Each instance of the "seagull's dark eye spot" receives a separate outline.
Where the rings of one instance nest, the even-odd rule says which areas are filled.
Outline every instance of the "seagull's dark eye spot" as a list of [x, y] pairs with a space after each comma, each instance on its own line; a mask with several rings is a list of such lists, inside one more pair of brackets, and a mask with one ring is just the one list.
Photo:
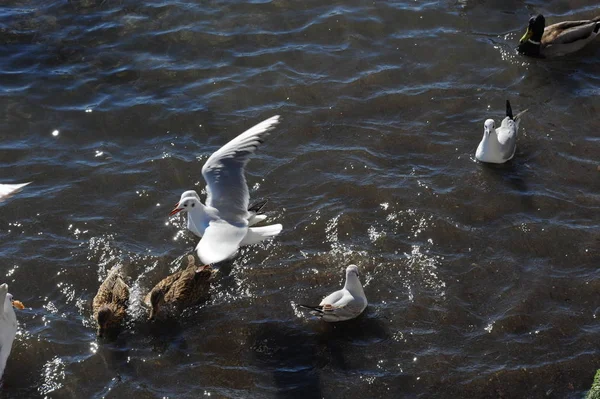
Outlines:
[[187, 207], [187, 204], [184, 204], [184, 207]]

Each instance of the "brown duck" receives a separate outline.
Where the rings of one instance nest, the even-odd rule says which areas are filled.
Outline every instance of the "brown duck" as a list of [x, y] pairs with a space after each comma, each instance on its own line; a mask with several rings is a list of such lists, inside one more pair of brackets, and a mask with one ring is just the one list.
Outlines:
[[149, 321], [164, 316], [167, 311], [166, 307], [172, 309], [177, 312], [181, 312], [184, 308], [192, 306], [207, 300], [209, 296], [210, 282], [213, 274], [213, 270], [209, 265], [197, 267], [193, 255], [188, 255], [188, 265], [185, 270], [181, 270], [165, 278], [156, 285], [146, 296], [144, 301], [150, 309]]
[[117, 266], [110, 271], [108, 276], [99, 288], [92, 305], [94, 318], [98, 324], [98, 336], [101, 337], [109, 333], [117, 333], [126, 315], [129, 297], [129, 288], [123, 279], [121, 267]]

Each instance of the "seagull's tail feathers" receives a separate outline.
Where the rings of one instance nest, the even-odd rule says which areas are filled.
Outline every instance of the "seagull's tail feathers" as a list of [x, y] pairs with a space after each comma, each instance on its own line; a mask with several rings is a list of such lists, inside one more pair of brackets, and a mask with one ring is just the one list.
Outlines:
[[299, 304], [298, 306], [312, 311], [317, 313], [320, 314], [324, 313], [323, 310], [323, 306], [313, 306], [309, 305]]
[[528, 110], [529, 109], [524, 109], [526, 110], [521, 111], [516, 115], [514, 116], [514, 120], [517, 121], [519, 121], [523, 114], [525, 114]]
[[257, 202], [248, 208], [248, 212], [252, 212], [256, 214], [260, 214], [263, 212], [261, 212], [265, 205], [267, 204], [268, 200], [268, 199]]
[[248, 212], [250, 213], [250, 217], [248, 219], [248, 226], [252, 226], [261, 222], [267, 219], [267, 216], [263, 214], [262, 210], [265, 206], [269, 200], [264, 200], [258, 202], [254, 204], [248, 208]]
[[509, 100], [506, 100], [506, 116], [514, 120], [511, 106]]
[[253, 226], [267, 219], [267, 215], [261, 214], [253, 214], [249, 217], [248, 221], [248, 225], [250, 226]]
[[256, 244], [264, 240], [278, 235], [282, 230], [282, 224], [275, 224], [273, 225], [264, 226], [258, 227], [251, 227], [242, 241], [241, 240], [240, 246]]

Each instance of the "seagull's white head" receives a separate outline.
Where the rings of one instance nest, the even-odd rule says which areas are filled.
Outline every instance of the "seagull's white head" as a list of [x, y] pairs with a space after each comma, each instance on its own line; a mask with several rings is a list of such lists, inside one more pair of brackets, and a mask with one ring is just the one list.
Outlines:
[[357, 266], [355, 265], [349, 265], [346, 270], [346, 278], [354, 277], [358, 278], [359, 276], [359, 271]]
[[172, 216], [180, 212], [189, 212], [198, 208], [199, 210], [202, 206], [200, 201], [197, 197], [193, 196], [187, 196], [189, 197], [182, 198], [176, 205], [174, 209], [170, 212], [169, 216]]
[[183, 193], [182, 194], [180, 198], [180, 202], [185, 198], [190, 197], [194, 197], [200, 199], [200, 198], [198, 194], [195, 190], [188, 190]]
[[[13, 307], [21, 310], [24, 309], [24, 305], [19, 301], [13, 299], [13, 295], [7, 292], [5, 297], [5, 301], [3, 305], [4, 309], [5, 312], [10, 311], [11, 311]], [[6, 283], [5, 283], [1, 285], [0, 286], [0, 291], [7, 291], [8, 287]]]
[[484, 124], [484, 132], [486, 136], [490, 136], [488, 135], [492, 132], [495, 132], [495, 123], [493, 119], [487, 119]]

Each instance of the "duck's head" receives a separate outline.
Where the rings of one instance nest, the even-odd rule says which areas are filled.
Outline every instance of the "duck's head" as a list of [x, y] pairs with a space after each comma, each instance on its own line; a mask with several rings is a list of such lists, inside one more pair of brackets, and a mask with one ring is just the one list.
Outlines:
[[493, 119], [487, 119], [484, 123], [484, 133], [486, 137], [490, 135], [493, 132], [495, 132], [495, 123]]
[[114, 312], [109, 306], [105, 305], [100, 308], [97, 314], [97, 325], [98, 323], [97, 333], [98, 337], [102, 338], [102, 337], [106, 336], [107, 332], [110, 331], [111, 327], [118, 323], [118, 321], [116, 318]]
[[176, 205], [174, 209], [170, 212], [169, 216], [172, 216], [180, 212], [188, 212], [194, 209], [201, 207], [202, 205], [198, 197], [192, 196], [187, 196], [189, 197], [182, 198]]
[[155, 319], [159, 312], [161, 306], [164, 302], [164, 291], [161, 289], [153, 289], [150, 295], [150, 306], [151, 304], [150, 314], [148, 320], [151, 321]]
[[540, 55], [540, 50], [541, 42], [545, 27], [545, 19], [543, 15], [539, 14], [539, 15], [530, 18], [527, 29], [525, 33], [521, 38], [517, 50], [522, 53], [529, 55]]

